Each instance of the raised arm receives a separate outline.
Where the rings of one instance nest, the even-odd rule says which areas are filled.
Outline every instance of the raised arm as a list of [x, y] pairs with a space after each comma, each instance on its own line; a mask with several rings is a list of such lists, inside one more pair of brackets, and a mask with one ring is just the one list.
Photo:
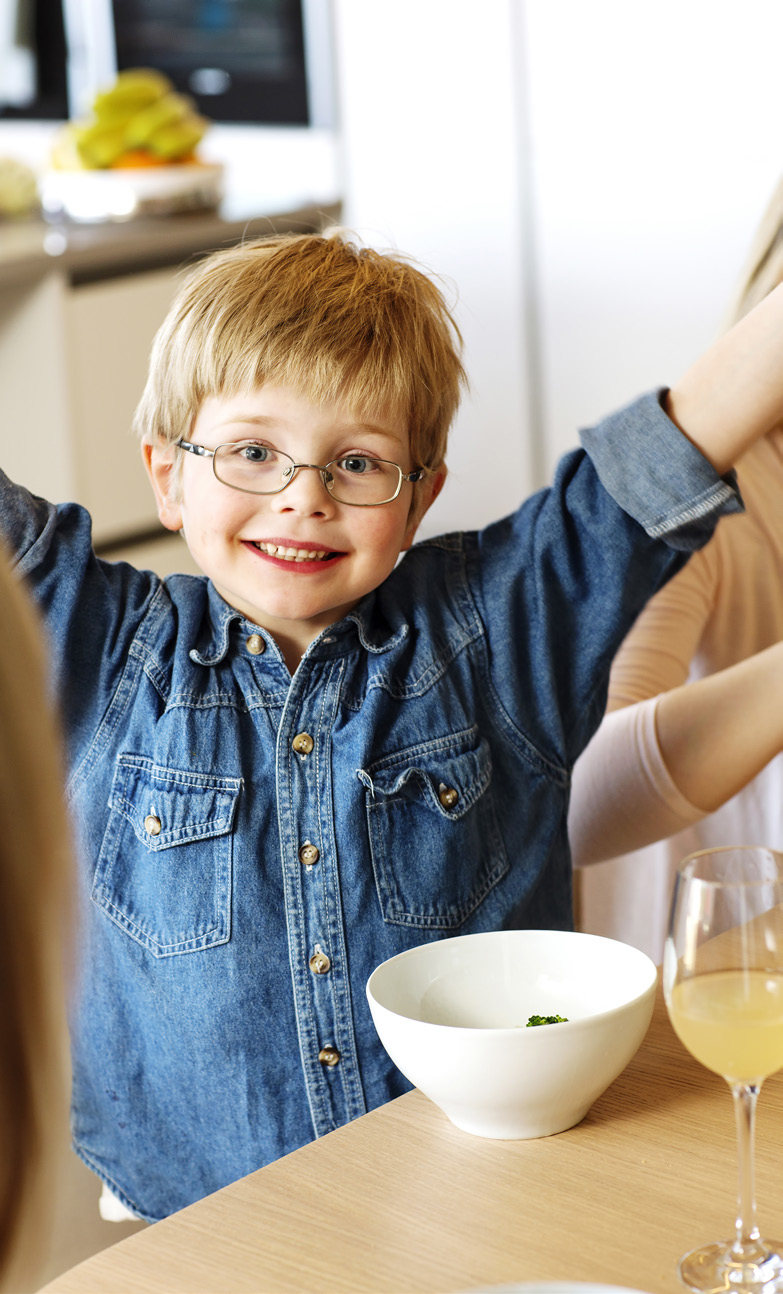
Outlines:
[[727, 472], [746, 448], [780, 422], [783, 408], [783, 287], [782, 283], [747, 315], [722, 336], [687, 371], [669, 392], [665, 408], [670, 418], [721, 474]]

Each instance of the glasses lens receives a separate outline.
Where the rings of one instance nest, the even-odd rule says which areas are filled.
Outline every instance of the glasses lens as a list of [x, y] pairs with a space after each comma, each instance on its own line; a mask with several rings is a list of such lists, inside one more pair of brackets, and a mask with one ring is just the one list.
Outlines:
[[328, 472], [327, 489], [336, 501], [348, 504], [369, 506], [391, 501], [398, 492], [402, 476], [401, 468], [392, 463], [363, 456], [349, 456], [326, 465]]
[[287, 455], [271, 447], [252, 442], [241, 442], [236, 444], [223, 444], [216, 451], [214, 461], [215, 476], [226, 485], [251, 493], [265, 494], [279, 492], [287, 484], [294, 461]]

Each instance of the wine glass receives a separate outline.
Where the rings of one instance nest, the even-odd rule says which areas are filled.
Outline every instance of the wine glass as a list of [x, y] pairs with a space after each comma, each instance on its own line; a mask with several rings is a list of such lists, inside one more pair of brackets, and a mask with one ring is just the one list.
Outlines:
[[765, 847], [737, 846], [699, 851], [685, 859], [677, 872], [663, 963], [664, 996], [672, 1024], [681, 1041], [697, 1060], [726, 1079], [733, 1094], [737, 1133], [739, 1169], [738, 1202], [735, 1239], [695, 1248], [681, 1259], [679, 1269], [682, 1281], [695, 1290], [713, 1292], [731, 1290], [775, 1294], [783, 1289], [783, 1242], [762, 1239], [756, 1224], [753, 1173], [754, 1118], [757, 1098], [763, 1079], [783, 1066], [783, 855]]

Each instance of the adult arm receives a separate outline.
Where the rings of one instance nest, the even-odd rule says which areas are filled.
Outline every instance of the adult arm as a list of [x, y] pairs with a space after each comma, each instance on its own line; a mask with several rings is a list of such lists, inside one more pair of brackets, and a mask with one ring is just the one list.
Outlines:
[[661, 695], [656, 712], [657, 733], [663, 759], [681, 793], [705, 814], [714, 811], [749, 783], [774, 756], [783, 751], [783, 643], [778, 643], [720, 672]]
[[715, 342], [669, 391], [665, 407], [669, 417], [710, 462], [720, 475], [726, 473], [746, 449], [779, 422], [783, 405], [783, 284], [773, 290], [758, 306]]
[[740, 791], [783, 749], [783, 643], [778, 643], [724, 670], [607, 715], [574, 770], [568, 829], [575, 863], [580, 866], [613, 858], [667, 837], [711, 813]]

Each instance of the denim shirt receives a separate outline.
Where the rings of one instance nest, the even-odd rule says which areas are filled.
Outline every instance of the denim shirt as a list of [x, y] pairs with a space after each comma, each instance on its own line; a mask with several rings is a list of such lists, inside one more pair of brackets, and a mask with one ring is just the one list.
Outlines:
[[477, 533], [452, 534], [416, 545], [381, 586], [312, 643], [292, 678], [272, 637], [224, 602], [205, 577], [158, 576], [93, 556], [88, 515], [76, 505], [51, 506], [0, 477], [3, 530], [46, 618], [47, 644], [64, 725], [82, 901], [77, 932], [78, 972], [72, 1011], [73, 1137], [78, 1154], [131, 1210], [155, 1221], [402, 1093], [408, 1086], [377, 1040], [365, 997], [366, 978], [381, 961], [424, 941], [502, 927], [568, 928], [572, 920], [570, 862], [566, 831], [570, 769], [601, 719], [611, 658], [645, 600], [709, 537], [719, 514], [742, 509], [732, 477], [722, 479], [668, 420], [653, 392], [583, 435], [584, 446], [563, 458], [551, 489], [536, 494], [513, 515]]

